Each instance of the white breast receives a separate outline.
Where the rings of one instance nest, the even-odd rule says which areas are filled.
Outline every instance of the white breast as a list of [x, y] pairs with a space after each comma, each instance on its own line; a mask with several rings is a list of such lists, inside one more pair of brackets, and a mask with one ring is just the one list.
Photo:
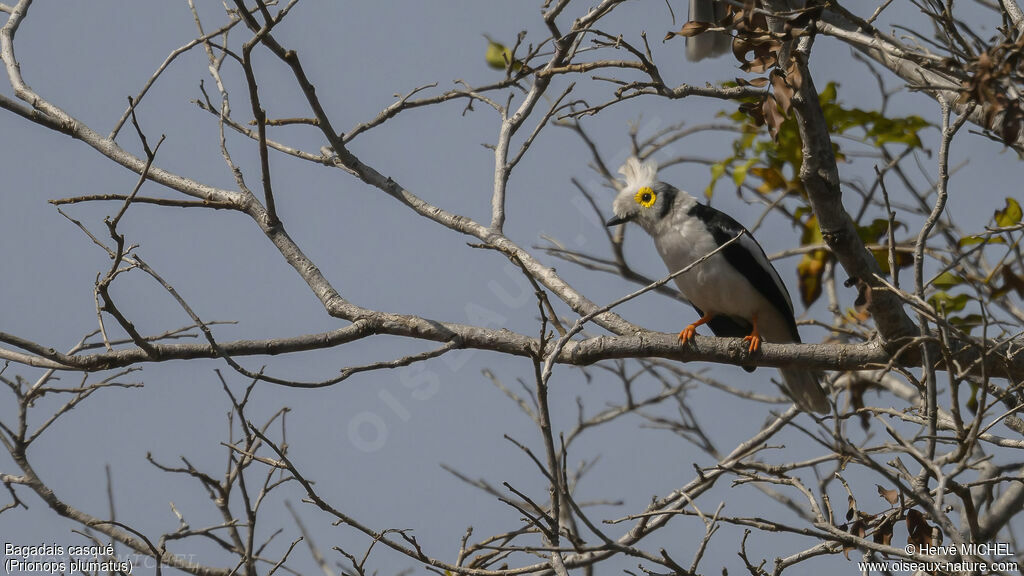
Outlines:
[[[719, 253], [675, 279], [675, 283], [687, 299], [706, 314], [719, 314], [740, 317], [750, 321], [756, 313], [760, 330], [766, 340], [776, 342], [791, 342], [787, 321], [747, 279], [729, 264], [723, 255]], [[718, 245], [700, 220], [689, 218], [654, 237], [656, 246], [671, 273], [681, 269], [716, 249]], [[748, 237], [744, 236], [739, 242], [754, 242]], [[759, 250], [754, 243], [755, 254], [761, 255]]]

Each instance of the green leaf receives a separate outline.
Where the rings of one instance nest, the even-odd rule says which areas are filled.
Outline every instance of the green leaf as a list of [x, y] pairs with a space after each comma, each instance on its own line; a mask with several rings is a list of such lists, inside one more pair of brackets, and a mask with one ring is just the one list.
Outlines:
[[877, 111], [867, 111], [856, 108], [847, 108], [838, 102], [837, 85], [830, 82], [819, 95], [823, 115], [832, 133], [844, 133], [856, 128], [863, 131], [865, 139], [871, 141], [876, 146], [891, 143], [903, 144], [915, 148], [923, 147], [918, 132], [931, 125], [919, 116], [914, 115], [903, 117], [890, 118]]
[[963, 283], [964, 282], [963, 278], [957, 276], [948, 271], [941, 274], [931, 282], [932, 285], [941, 290], [947, 290]]
[[752, 158], [733, 168], [733, 173], [732, 175], [734, 183], [738, 187], [742, 186], [745, 181], [750, 167], [759, 160], [756, 158]]
[[838, 85], [834, 82], [829, 82], [823, 90], [819, 94], [819, 100], [821, 104], [830, 104], [835, 102], [837, 98], [837, 91]]
[[[711, 166], [711, 180], [704, 193], [711, 198], [716, 183], [728, 173], [737, 186], [753, 186], [759, 194], [779, 192], [785, 195], [789, 212], [803, 237], [804, 244], [821, 242], [820, 233], [800, 210], [805, 204], [806, 192], [799, 177], [803, 161], [803, 145], [794, 115], [788, 115], [780, 124], [777, 117], [772, 123], [773, 134], [768, 133], [763, 105], [764, 95], [739, 98], [738, 108], [718, 115], [734, 123], [739, 133], [732, 143], [731, 156]], [[825, 85], [817, 95], [830, 132], [834, 134], [850, 133], [848, 137], [874, 147], [892, 143], [921, 147], [919, 131], [933, 126], [919, 116], [888, 117], [878, 111], [863, 110], [843, 104], [838, 97], [839, 85], [833, 82]], [[826, 254], [805, 254], [799, 272], [804, 302], [813, 301], [819, 295], [822, 266], [831, 257]], [[876, 219], [858, 229], [863, 242], [872, 243], [883, 241], [889, 225], [885, 219]], [[901, 268], [910, 264], [912, 259], [906, 252], [896, 252], [895, 267]], [[883, 249], [872, 251], [883, 269], [888, 269], [888, 253]], [[845, 162], [847, 157], [833, 139], [833, 154], [836, 162]], [[738, 86], [731, 79], [722, 86]], [[756, 185], [750, 180], [752, 176], [760, 180]], [[895, 227], [906, 225], [895, 221]]]
[[995, 212], [994, 217], [995, 223], [1000, 227], [1007, 227], [1014, 226], [1020, 223], [1022, 219], [1022, 210], [1018, 201], [1010, 197], [1006, 197], [1006, 205], [1004, 209]]
[[958, 247], [964, 247], [979, 244], [1005, 244], [1005, 240], [999, 236], [974, 235], [962, 237], [958, 242]]
[[[804, 305], [808, 307], [820, 297], [822, 292], [822, 279], [826, 263], [831, 256], [827, 250], [818, 249], [805, 254], [797, 265], [798, 283], [801, 299]], [[811, 215], [803, 225], [801, 236], [801, 246], [823, 243], [823, 237], [815, 216]]]
[[813, 244], [819, 244], [824, 242], [823, 236], [819, 226], [815, 215], [812, 214], [803, 224], [803, 229], [801, 233], [801, 245], [805, 246]]
[[751, 131], [742, 135], [738, 141], [740, 144], [740, 151], [745, 151], [750, 149], [754, 144], [757, 135], [757, 131]]
[[705, 195], [707, 198], [711, 198], [715, 186], [717, 182], [725, 174], [727, 162], [728, 164], [735, 158], [729, 158], [722, 162], [719, 162], [711, 165], [710, 169], [711, 173], [711, 179], [708, 186], [705, 191]]
[[[877, 242], [887, 232], [889, 224], [887, 219], [878, 218], [873, 220], [869, 225], [857, 227], [858, 231], [858, 235], [863, 242], [868, 243]], [[895, 224], [894, 228], [899, 228], [899, 223]]]
[[948, 321], [955, 326], [969, 333], [974, 329], [982, 325], [984, 321], [984, 317], [979, 314], [969, 314], [962, 316], [952, 316], [948, 318]]
[[798, 284], [802, 302], [807, 308], [816, 301], [822, 294], [822, 279], [826, 263], [830, 256], [826, 250], [815, 250], [804, 255], [797, 266]]
[[754, 166], [749, 169], [749, 173], [761, 179], [762, 183], [756, 190], [762, 194], [767, 194], [775, 190], [784, 190], [788, 187], [788, 183], [782, 173], [777, 169], [773, 167], [768, 167]]
[[934, 308], [945, 316], [952, 312], [957, 312], [964, 309], [971, 297], [966, 294], [951, 295], [944, 291], [940, 291], [929, 297], [928, 301]]
[[967, 402], [966, 406], [971, 412], [976, 414], [979, 406], [979, 402], [977, 396], [979, 388], [978, 383], [970, 382], [971, 391], [971, 395]]
[[485, 60], [488, 66], [497, 70], [505, 70], [510, 62], [514, 71], [519, 71], [522, 67], [522, 62], [517, 60], [513, 60], [512, 52], [509, 48], [485, 35], [488, 43], [485, 53]]
[[886, 118], [872, 111], [873, 126], [867, 130], [867, 136], [874, 140], [876, 144], [897, 143], [919, 148], [922, 144], [918, 132], [930, 124], [919, 116], [909, 116], [902, 118]]
[[[888, 248], [871, 249], [872, 254], [879, 265], [883, 273], [892, 275], [889, 265], [889, 253]], [[909, 267], [913, 262], [913, 258], [911, 254], [903, 251], [896, 251], [893, 264], [894, 263], [897, 269]]]

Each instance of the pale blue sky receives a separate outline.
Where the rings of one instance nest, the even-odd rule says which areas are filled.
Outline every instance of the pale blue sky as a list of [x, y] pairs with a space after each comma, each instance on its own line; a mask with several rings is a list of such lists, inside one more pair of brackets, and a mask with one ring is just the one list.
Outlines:
[[[539, 436], [529, 421], [480, 372], [486, 367], [509, 384], [532, 375], [529, 361], [482, 352], [459, 352], [409, 370], [364, 374], [331, 388], [305, 391], [260, 384], [251, 416], [258, 421], [287, 404], [290, 453], [328, 501], [375, 528], [413, 528], [427, 552], [452, 562], [467, 524], [480, 536], [514, 526], [519, 513], [450, 477], [439, 462], [499, 485], [504, 480], [543, 499], [543, 480], [503, 433], [539, 448]], [[362, 306], [457, 322], [476, 320], [528, 334], [536, 333], [536, 304], [499, 254], [466, 247], [466, 239], [419, 218], [390, 198], [342, 172], [271, 154], [279, 213], [294, 238], [345, 297]], [[101, 391], [59, 421], [29, 453], [40, 474], [65, 501], [97, 516], [106, 516], [104, 465], [113, 469], [118, 519], [153, 537], [176, 528], [169, 501], [196, 527], [220, 522], [197, 482], [157, 471], [144, 460], [147, 452], [168, 465], [183, 457], [216, 475], [224, 469], [225, 414], [230, 407], [213, 369], [220, 368], [236, 391], [246, 382], [219, 361], [149, 364], [132, 378], [147, 383], [143, 389]], [[433, 81], [446, 90], [456, 78], [482, 85], [501, 76], [483, 64], [484, 32], [509, 43], [524, 28], [532, 41], [546, 34], [537, 2], [351, 2], [302, 2], [274, 34], [297, 52], [339, 130], [371, 119], [399, 93]], [[3, 196], [0, 200], [0, 239], [7, 261], [0, 289], [0, 329], [64, 350], [97, 325], [91, 287], [109, 260], [45, 201], [70, 195], [130, 192], [136, 177], [80, 143], [1, 112]], [[238, 320], [214, 331], [221, 340], [291, 336], [339, 327], [248, 218], [226, 212], [132, 206], [120, 227], [144, 258], [177, 288], [205, 320]], [[186, 2], [92, 3], [37, 2], [17, 35], [17, 49], [25, 79], [40, 94], [105, 134], [165, 55], [196, 35]], [[360, 158], [434, 204], [480, 220], [489, 218], [493, 155], [480, 144], [496, 141], [496, 113], [480, 102], [466, 116], [462, 101], [407, 112], [354, 140], [350, 148]], [[580, 208], [570, 178], [579, 178], [607, 206], [613, 197], [587, 168], [588, 151], [570, 131], [549, 126], [510, 179], [507, 234], [523, 247], [538, 245], [545, 234], [592, 253], [608, 253], [599, 224]], [[652, 494], [663, 495], [692, 478], [692, 463], [709, 464], [707, 458], [669, 433], [643, 428], [640, 418], [627, 418], [582, 440], [571, 460], [602, 458], [579, 488], [579, 500], [624, 498], [625, 506], [597, 508], [595, 518], [612, 518], [641, 510]], [[218, 149], [216, 120], [192, 104], [202, 80], [213, 95], [205, 54], [196, 48], [176, 61], [144, 100], [138, 116], [151, 141], [166, 133], [156, 164], [206, 183], [234, 188]], [[971, 161], [955, 178], [951, 209], [964, 227], [979, 230], [1001, 197], [1017, 194], [1014, 157], [986, 139], [966, 134], [954, 144], [954, 162]], [[670, 84], [724, 81], [741, 74], [729, 57], [692, 65], [682, 60], [683, 41], [659, 41], [686, 18], [679, 6], [674, 27], [662, 2], [626, 4], [602, 24], [636, 43], [645, 29], [661, 70]], [[627, 122], [636, 122], [647, 132], [681, 120], [703, 124], [731, 104], [695, 98], [673, 102], [644, 97], [609, 109], [583, 123], [613, 163], [628, 152]], [[307, 380], [328, 378], [343, 367], [427, 349], [422, 343], [382, 336], [321, 353], [241, 360], [251, 370], [265, 363], [272, 375]], [[767, 417], [767, 407], [735, 401], [703, 386], [688, 397], [723, 452], [754, 432]], [[868, 109], [880, 104], [876, 83], [835, 40], [821, 38], [811, 65], [818, 86], [839, 79], [841, 100]], [[118, 303], [144, 333], [186, 325], [188, 319], [162, 290], [138, 274], [116, 283]], [[0, 514], [0, 533], [7, 542], [78, 544], [83, 539], [33, 495], [18, 491], [30, 508]], [[551, 406], [559, 429], [573, 426], [576, 396], [584, 396], [591, 413], [620, 397], [619, 385], [599, 370], [588, 383], [575, 368], [556, 369]], [[286, 67], [262, 50], [254, 51], [265, 105], [272, 117], [309, 115]], [[628, 319], [655, 330], [676, 331], [693, 318], [690, 309], [651, 293], [620, 309]], [[360, 553], [368, 541], [300, 501], [295, 488], [287, 491], [331, 561], [335, 545]], [[625, 282], [542, 257], [595, 302], [604, 303], [634, 289]], [[788, 514], [751, 489], [731, 489], [723, 482], [704, 501], [707, 509], [726, 498], [728, 514], [761, 516]], [[682, 520], [644, 544], [649, 549], [666, 546], [688, 564], [704, 526]], [[703, 568], [710, 573], [743, 571], [735, 552], [741, 531], [725, 531], [713, 541]], [[264, 511], [264, 536], [283, 526], [270, 556], [279, 555], [298, 533], [278, 500]], [[648, 239], [632, 229], [627, 253], [639, 270], [658, 278], [665, 272]], [[695, 137], [676, 143], [674, 152], [721, 159], [729, 154], [729, 137]], [[773, 371], [718, 367], [714, 376], [742, 387], [769, 391]], [[793, 554], [815, 543], [807, 538], [749, 541], [751, 558]], [[769, 219], [757, 236], [769, 253], [795, 245], [797, 234], [779, 220]], [[699, 194], [710, 177], [705, 166], [684, 164], [663, 174], [670, 182]], [[258, 188], [257, 156], [248, 141], [230, 134], [229, 144], [251, 187]], [[920, 95], [900, 95], [889, 111], [937, 119], [938, 104]], [[713, 202], [750, 226], [762, 208], [744, 205], [723, 183]], [[314, 152], [324, 143], [310, 127], [272, 128], [271, 136]], [[247, 94], [237, 66], [224, 64], [236, 117], [249, 119]], [[114, 204], [70, 206], [67, 211], [98, 233]], [[174, 549], [220, 567], [228, 563], [217, 551], [194, 541]], [[595, 103], [610, 96], [611, 85], [579, 78], [579, 96]], [[386, 575], [414, 564], [382, 550], [372, 565]], [[818, 447], [791, 433], [779, 460]], [[201, 6], [207, 32], [224, 22], [219, 2]], [[436, 393], [419, 399], [410, 387], [418, 378], [437, 379]], [[844, 178], [871, 178], [870, 161], [841, 167]], [[795, 258], [776, 263], [795, 294]], [[308, 573], [315, 568], [305, 549], [297, 549], [295, 565]], [[837, 555], [807, 565], [854, 569]], [[119, 141], [132, 151], [140, 149], [128, 126]], [[6, 374], [37, 378], [40, 372], [13, 365]], [[587, 4], [573, 4], [562, 19], [566, 26]], [[0, 403], [0, 417], [11, 418], [13, 402]], [[10, 459], [0, 456], [0, 472], [14, 472]], [[232, 35], [235, 46], [249, 35], [239, 27]], [[560, 94], [568, 79], [557, 79], [550, 95]], [[635, 569], [635, 560], [618, 560], [615, 567]], [[818, 341], [822, 334], [804, 329], [805, 340]], [[144, 193], [168, 195], [150, 182]], [[871, 498], [873, 480], [864, 481], [864, 497]], [[364, 422], [353, 442], [352, 422]], [[936, 129], [924, 133], [934, 147]], [[37, 409], [56, 405], [46, 397]]]

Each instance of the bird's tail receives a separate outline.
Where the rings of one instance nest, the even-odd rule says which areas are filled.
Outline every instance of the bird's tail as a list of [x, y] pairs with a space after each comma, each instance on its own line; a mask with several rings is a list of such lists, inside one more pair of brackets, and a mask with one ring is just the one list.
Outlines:
[[[688, 60], [697, 61], [726, 53], [730, 50], [732, 43], [732, 38], [728, 33], [718, 32], [706, 32], [696, 36], [686, 38], [686, 55]], [[724, 15], [724, 8], [712, 0], [690, 0], [689, 20], [714, 24]]]
[[807, 412], [826, 413], [830, 412], [830, 405], [827, 397], [820, 385], [816, 374], [810, 371], [793, 369], [780, 369], [783, 380], [785, 390], [790, 398], [803, 410]]

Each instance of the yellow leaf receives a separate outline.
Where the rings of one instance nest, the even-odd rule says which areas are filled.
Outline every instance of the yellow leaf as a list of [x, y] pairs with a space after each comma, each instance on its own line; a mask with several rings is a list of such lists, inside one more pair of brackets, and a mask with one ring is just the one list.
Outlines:
[[803, 256], [797, 267], [800, 294], [803, 304], [808, 307], [819, 298], [822, 292], [822, 278], [829, 253], [825, 250], [815, 250]]
[[519, 71], [523, 63], [517, 60], [513, 61], [511, 49], [485, 35], [488, 45], [485, 54], [485, 60], [488, 66], [494, 69], [501, 70], [505, 70], [511, 62], [513, 71]]
[[752, 158], [733, 168], [733, 180], [737, 187], [742, 186], [746, 179], [748, 171], [753, 164], [759, 160], [756, 158]]
[[996, 224], [1000, 227], [1007, 227], [1016, 225], [1020, 223], [1022, 219], [1022, 210], [1020, 204], [1014, 198], [1006, 197], [1006, 206], [1001, 210], [995, 212], [994, 217]]
[[766, 194], [772, 191], [779, 190], [787, 188], [787, 183], [783, 175], [776, 168], [770, 167], [750, 167], [749, 172], [764, 181], [757, 189], [758, 193]]

